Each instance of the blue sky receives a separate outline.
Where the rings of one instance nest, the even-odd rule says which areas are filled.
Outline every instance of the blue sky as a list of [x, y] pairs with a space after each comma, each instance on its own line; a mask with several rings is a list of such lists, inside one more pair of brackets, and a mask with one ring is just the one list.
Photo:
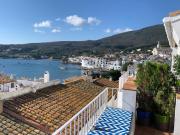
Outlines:
[[119, 33], [127, 31], [139, 29], [144, 27], [162, 23], [162, 19], [166, 16], [171, 12], [180, 9], [180, 0], [0, 0], [0, 43], [6, 44], [15, 43], [43, 42], [52, 41], [80, 40], [93, 40]]

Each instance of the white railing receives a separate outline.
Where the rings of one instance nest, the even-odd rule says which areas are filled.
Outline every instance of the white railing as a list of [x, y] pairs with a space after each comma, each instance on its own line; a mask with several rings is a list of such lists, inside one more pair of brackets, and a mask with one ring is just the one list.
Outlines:
[[105, 109], [107, 105], [108, 99], [108, 88], [106, 88], [88, 104], [76, 114], [68, 121], [62, 126], [53, 133], [52, 135], [80, 135], [86, 135], [90, 130], [96, 122]]
[[119, 89], [117, 88], [108, 88], [108, 92], [110, 95], [108, 97], [108, 106], [115, 107], [117, 107], [117, 94]]

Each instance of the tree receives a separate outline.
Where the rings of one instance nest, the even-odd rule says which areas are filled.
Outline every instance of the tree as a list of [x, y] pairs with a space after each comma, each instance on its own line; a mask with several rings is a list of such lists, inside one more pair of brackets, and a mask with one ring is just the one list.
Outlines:
[[107, 72], [102, 74], [102, 77], [107, 78], [113, 77], [112, 78], [113, 81], [117, 81], [121, 75], [121, 72], [117, 70], [111, 70]]
[[180, 75], [180, 55], [176, 55], [178, 56], [175, 56], [175, 62], [174, 67], [176, 75]]

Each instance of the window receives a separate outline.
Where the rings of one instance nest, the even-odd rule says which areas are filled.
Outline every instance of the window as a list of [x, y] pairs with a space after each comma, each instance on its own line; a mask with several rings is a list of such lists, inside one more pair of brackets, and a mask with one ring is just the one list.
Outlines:
[[175, 42], [175, 47], [178, 47], [176, 43]]
[[14, 83], [11, 83], [11, 88], [14, 88]]

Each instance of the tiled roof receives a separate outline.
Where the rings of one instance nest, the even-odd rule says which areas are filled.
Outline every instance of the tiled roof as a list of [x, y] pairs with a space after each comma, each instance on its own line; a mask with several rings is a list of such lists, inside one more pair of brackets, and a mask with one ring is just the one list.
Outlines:
[[64, 84], [73, 83], [73, 82], [85, 80], [85, 77], [83, 76], [76, 76], [69, 78], [65, 80], [64, 79]]
[[96, 80], [95, 81], [94, 83], [100, 86], [104, 87], [117, 88], [119, 87], [118, 82], [114, 81], [110, 81], [109, 79], [104, 78], [100, 78]]
[[14, 80], [10, 79], [10, 77], [5, 75], [0, 74], [0, 84], [3, 84], [8, 83], [13, 81]]
[[84, 81], [79, 81], [77, 82], [71, 83], [67, 85], [63, 85], [53, 86], [40, 90], [35, 93], [30, 93], [4, 102], [4, 113], [6, 113], [12, 116], [13, 118], [20, 119], [24, 122], [33, 127], [33, 126], [44, 132], [49, 134], [53, 132], [60, 127], [74, 115], [79, 111], [99, 94], [103, 89], [103, 87], [98, 86], [92, 83]]
[[[96, 80], [93, 82], [97, 85], [101, 86], [105, 88], [105, 87], [112, 88], [118, 88], [119, 86], [118, 81], [111, 81], [108, 79], [104, 78], [100, 78]], [[112, 96], [112, 92], [110, 88], [108, 91], [108, 100], [110, 100]], [[114, 94], [117, 99], [117, 90], [115, 90], [113, 94], [113, 96]]]
[[128, 79], [124, 84], [123, 89], [126, 90], [137, 90], [137, 86], [135, 82], [135, 78], [133, 77], [129, 77]]
[[180, 10], [177, 10], [177, 11], [170, 13], [169, 16], [172, 17], [179, 15], [180, 15]]
[[0, 135], [28, 135], [26, 134], [33, 135], [45, 135], [45, 133], [43, 133], [43, 132], [28, 125], [8, 115], [2, 114], [0, 116]]

